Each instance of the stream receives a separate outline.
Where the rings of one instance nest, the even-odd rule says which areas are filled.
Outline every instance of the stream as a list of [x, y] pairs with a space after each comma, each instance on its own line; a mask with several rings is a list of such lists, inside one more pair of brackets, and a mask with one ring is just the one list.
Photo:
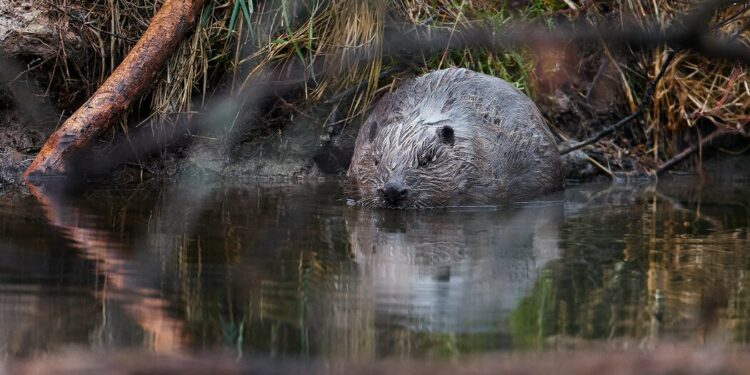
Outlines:
[[691, 177], [676, 177], [653, 184], [630, 185], [605, 183], [568, 186], [564, 193], [505, 207], [459, 207], [426, 211], [373, 210], [348, 206], [339, 182], [275, 183], [151, 183], [128, 189], [95, 188], [76, 194], [37, 191], [34, 195], [10, 192], [0, 195], [0, 356], [18, 358], [75, 348], [99, 350], [141, 349], [158, 352], [227, 352], [235, 356], [328, 359], [358, 362], [387, 358], [448, 358], [495, 351], [531, 351], [600, 343], [676, 341], [699, 344], [710, 339], [731, 345], [750, 342], [750, 184], [746, 181], [718, 180], [706, 183]]

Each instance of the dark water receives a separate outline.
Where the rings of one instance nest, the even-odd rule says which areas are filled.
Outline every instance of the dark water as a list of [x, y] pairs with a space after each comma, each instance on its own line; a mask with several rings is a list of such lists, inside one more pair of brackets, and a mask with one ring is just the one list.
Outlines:
[[500, 350], [533, 350], [595, 342], [652, 342], [670, 340], [700, 343], [711, 340], [742, 344], [750, 340], [750, 185], [746, 181], [705, 184], [686, 178], [646, 186], [598, 185], [573, 186], [560, 196], [501, 209], [467, 208], [425, 212], [376, 211], [347, 207], [337, 183], [151, 186], [129, 190], [96, 189], [77, 196], [0, 194], [0, 356], [10, 358], [59, 351], [72, 346], [96, 349], [142, 348], [158, 351], [228, 351], [239, 356], [303, 357], [363, 361], [386, 357], [446, 357]]

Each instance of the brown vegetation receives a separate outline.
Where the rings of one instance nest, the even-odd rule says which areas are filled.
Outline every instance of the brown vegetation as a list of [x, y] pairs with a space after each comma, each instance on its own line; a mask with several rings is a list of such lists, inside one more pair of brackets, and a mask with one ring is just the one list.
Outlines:
[[183, 35], [189, 31], [202, 4], [202, 0], [167, 0], [151, 21], [150, 26], [120, 65], [98, 89], [96, 93], [58, 129], [52, 134], [38, 154], [35, 160], [23, 175], [27, 180], [38, 175], [43, 176], [64, 175], [69, 172], [67, 163], [74, 154], [81, 151], [92, 139], [106, 130], [126, 112], [132, 103], [148, 86], [172, 50], [182, 39]]
[[[180, 131], [186, 124], [177, 120], [191, 117], [196, 112], [218, 112], [211, 97], [217, 94], [273, 97], [280, 93], [256, 82], [283, 82], [295, 89], [283, 91], [282, 111], [294, 113], [305, 104], [324, 98], [345, 113], [338, 126], [356, 125], [358, 116], [381, 91], [391, 89], [399, 80], [437, 68], [462, 66], [510, 80], [539, 103], [561, 140], [597, 137], [599, 132], [632, 113], [636, 114], [585, 148], [588, 160], [606, 172], [653, 173], [676, 163], [674, 158], [720, 127], [723, 134], [745, 134], [749, 98], [745, 66], [723, 40], [747, 46], [750, 11], [746, 3], [716, 2], [718, 12], [711, 11], [708, 24], [695, 26], [704, 34], [668, 33], [687, 19], [700, 2], [666, 1], [656, 3], [639, 1], [540, 0], [496, 2], [483, 0], [469, 2], [406, 0], [364, 2], [352, 0], [339, 0], [323, 2], [270, 0], [266, 1], [209, 1], [197, 17], [196, 28], [181, 44], [152, 85], [152, 92], [136, 104], [130, 123], [146, 121], [158, 132]], [[66, 57], [65, 39], [59, 43], [58, 56], [46, 63], [55, 67], [50, 87], [56, 87], [59, 98], [77, 97], [60, 103], [76, 103], [105, 78], [146, 27], [161, 2], [157, 0], [119, 0], [106, 3], [84, 2], [76, 5], [60, 0], [49, 0], [47, 17], [58, 23], [76, 26], [90, 58], [75, 60]], [[227, 124], [218, 124], [211, 140], [231, 144], [241, 141], [236, 130], [248, 121], [246, 96], [242, 96]], [[479, 25], [488, 25], [492, 39], [460, 40], [461, 32]], [[511, 34], [517, 24], [534, 24], [537, 31], [551, 30], [546, 39], [532, 37], [534, 33]], [[585, 33], [588, 25], [617, 33]], [[745, 141], [727, 143], [741, 151]], [[703, 154], [700, 146], [688, 155]], [[683, 39], [689, 35], [701, 37], [692, 41]]]

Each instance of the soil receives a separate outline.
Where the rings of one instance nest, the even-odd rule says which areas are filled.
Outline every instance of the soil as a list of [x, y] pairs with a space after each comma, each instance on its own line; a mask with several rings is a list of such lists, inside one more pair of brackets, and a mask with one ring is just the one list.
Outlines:
[[244, 131], [240, 131], [237, 142], [224, 152], [225, 144], [202, 138], [194, 139], [190, 146], [185, 150], [182, 162], [178, 168], [182, 173], [205, 174], [220, 177], [298, 178], [341, 175], [346, 172], [352, 154], [360, 119], [355, 119], [347, 123], [337, 120], [345, 115], [338, 105], [330, 103], [317, 103], [312, 105], [299, 104], [292, 110], [268, 109], [269, 114], [247, 120]]
[[42, 124], [24, 119], [14, 110], [0, 110], [0, 187], [7, 184], [16, 184], [20, 182], [20, 175], [31, 162], [43, 143], [50, 131], [50, 128]]
[[[185, 134], [167, 135], [154, 142], [152, 129], [147, 127], [132, 129], [127, 135], [119, 130], [105, 134], [80, 157], [78, 172], [84, 172], [88, 181], [122, 184], [141, 181], [145, 178], [170, 178], [178, 174], [214, 178], [256, 177], [261, 178], [300, 178], [343, 175], [348, 168], [357, 132], [359, 119], [346, 123], [332, 120], [343, 116], [333, 104], [299, 107], [292, 113], [272, 109], [271, 115], [248, 119], [238, 132], [235, 142], [229, 144], [225, 139]], [[38, 117], [25, 116], [11, 95], [5, 95], [5, 100], [0, 101], [0, 186], [21, 183], [21, 173], [28, 167], [48, 136], [57, 124], [57, 116]], [[59, 114], [63, 110], [53, 110]]]
[[[287, 99], [263, 108], [261, 116], [244, 116], [230, 142], [225, 138], [204, 134], [180, 134], [154, 141], [150, 140], [152, 129], [131, 129], [126, 137], [121, 131], [107, 133], [94, 143], [90, 154], [83, 157], [83, 164], [94, 170], [87, 177], [118, 183], [140, 181], [144, 178], [173, 176], [177, 173], [222, 178], [249, 177], [274, 178], [295, 178], [343, 175], [348, 168], [361, 118], [343, 122], [351, 95], [337, 104], [324, 102], [305, 104], [301, 100], [290, 106]], [[27, 167], [47, 136], [76, 107], [74, 98], [87, 90], [68, 86], [63, 91], [62, 86], [50, 81], [51, 74], [44, 69], [61, 57], [77, 59], [87, 55], [78, 26], [62, 21], [60, 9], [52, 9], [50, 3], [26, 0], [0, 0], [0, 185], [20, 183], [20, 173]], [[617, 121], [627, 110], [619, 93], [617, 75], [613, 64], [602, 58], [600, 52], [576, 51], [576, 57], [552, 54], [550, 58], [556, 61], [554, 74], [539, 74], [549, 80], [538, 83], [535, 101], [562, 143], [568, 137], [583, 139], [603, 126]], [[595, 167], [593, 161], [614, 170], [630, 170], [634, 164], [628, 157], [611, 157], [595, 152], [596, 148], [588, 147], [565, 156], [564, 162], [568, 179], [584, 181], [603, 176], [601, 167]], [[141, 148], [138, 139], [152, 144]], [[131, 117], [131, 124], [143, 119]], [[64, 13], [75, 13], [73, 7]]]

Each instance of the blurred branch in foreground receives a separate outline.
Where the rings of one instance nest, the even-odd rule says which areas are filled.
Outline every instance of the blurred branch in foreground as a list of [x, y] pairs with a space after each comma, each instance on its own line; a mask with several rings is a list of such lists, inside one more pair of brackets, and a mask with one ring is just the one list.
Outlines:
[[[750, 49], [736, 37], [723, 37], [715, 35], [715, 28], [733, 20], [731, 16], [716, 23], [712, 22], [717, 13], [728, 7], [740, 7], [744, 13], [748, 2], [736, 2], [724, 0], [717, 0], [703, 3], [679, 16], [666, 25], [655, 22], [651, 24], [623, 23], [616, 26], [609, 25], [597, 26], [579, 22], [557, 22], [552, 29], [527, 22], [508, 22], [501, 27], [488, 21], [466, 21], [450, 25], [438, 24], [428, 21], [414, 23], [390, 21], [384, 23], [381, 42], [342, 48], [339, 54], [349, 53], [349, 59], [335, 54], [316, 55], [309, 64], [302, 67], [299, 79], [286, 74], [287, 78], [306, 88], [308, 83], [316, 81], [322, 76], [339, 74], [342, 70], [353, 69], [360, 63], [372, 63], [380, 68], [380, 61], [384, 58], [405, 62], [417, 58], [453, 50], [483, 48], [496, 51], [505, 51], [528, 46], [532, 51], [550, 45], [560, 45], [573, 42], [595, 44], [602, 43], [613, 46], [627, 46], [634, 49], [667, 48], [672, 50], [653, 79], [648, 82], [641, 99], [634, 112], [598, 133], [561, 151], [566, 153], [596, 142], [613, 133], [644, 114], [646, 107], [652, 102], [655, 89], [664, 73], [672, 64], [676, 51], [691, 51], [714, 60], [718, 60], [744, 65], [750, 65]], [[79, 140], [88, 139], [99, 133], [86, 131], [85, 136], [70, 133], [68, 138], [59, 139], [54, 134], [50, 141], [54, 143], [77, 146], [51, 157], [44, 149], [35, 162], [26, 173], [26, 177], [35, 174], [44, 175], [67, 174], [65, 164], [85, 142]], [[261, 95], [253, 85], [245, 85], [245, 90], [239, 95]], [[735, 129], [724, 128], [727, 133], [743, 134], [746, 122]], [[281, 66], [279, 76], [285, 75], [286, 63], [275, 66]], [[86, 123], [88, 129], [98, 127], [97, 121]], [[110, 121], [117, 116], [113, 116], [102, 121]], [[232, 103], [243, 102], [242, 98]], [[312, 77], [307, 75], [311, 72], [315, 72]], [[261, 72], [269, 67], [261, 67]], [[75, 114], [68, 122], [75, 119]]]

